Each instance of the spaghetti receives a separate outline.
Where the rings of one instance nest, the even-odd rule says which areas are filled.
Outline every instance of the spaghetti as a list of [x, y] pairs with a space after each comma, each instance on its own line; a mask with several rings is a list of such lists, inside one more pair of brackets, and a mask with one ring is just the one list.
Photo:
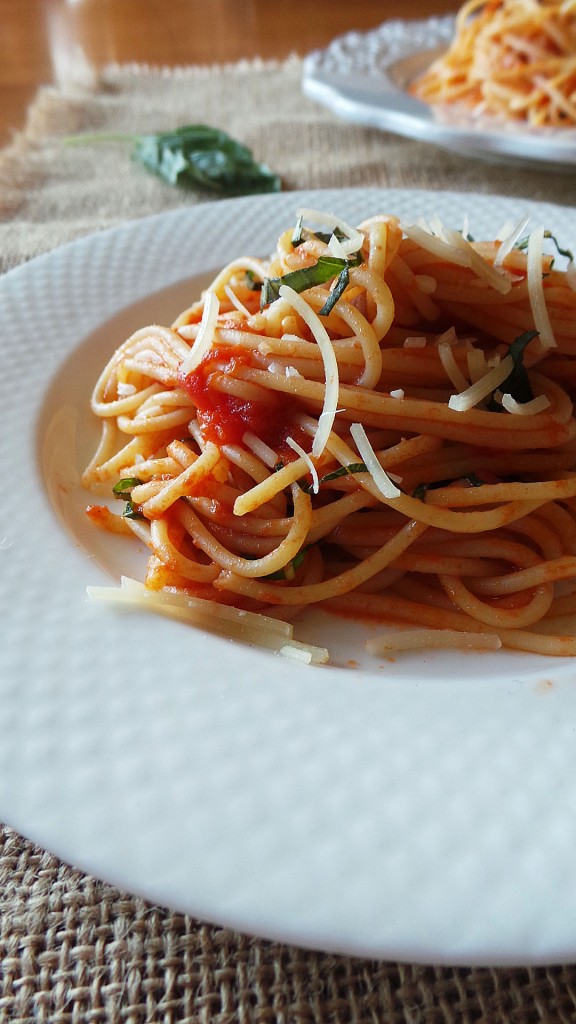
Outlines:
[[121, 588], [92, 588], [95, 596], [140, 603], [308, 661], [326, 661], [327, 651], [295, 642], [291, 620], [311, 604], [347, 616], [361, 616], [395, 627], [371, 642], [371, 653], [384, 655], [396, 648], [439, 646], [514, 649], [552, 655], [576, 655], [576, 425], [570, 396], [576, 385], [576, 299], [572, 266], [559, 270], [544, 249], [544, 232], [539, 228], [520, 238], [524, 225], [509, 225], [496, 240], [475, 242], [435, 221], [402, 226], [394, 216], [375, 215], [356, 228], [315, 210], [303, 210], [294, 228], [284, 231], [270, 260], [237, 259], [224, 268], [204, 294], [171, 325], [142, 327], [118, 348], [95, 385], [91, 408], [103, 425], [100, 443], [82, 479], [88, 489], [113, 492], [127, 503], [122, 516], [101, 505], [89, 505], [88, 514], [97, 525], [136, 536], [151, 550], [144, 585], [125, 579]]
[[431, 105], [453, 107], [460, 104], [478, 116], [484, 114], [525, 122], [533, 126], [572, 127], [576, 125], [576, 3], [572, 0], [468, 0], [457, 14], [454, 39], [449, 47], [411, 87], [412, 94]]

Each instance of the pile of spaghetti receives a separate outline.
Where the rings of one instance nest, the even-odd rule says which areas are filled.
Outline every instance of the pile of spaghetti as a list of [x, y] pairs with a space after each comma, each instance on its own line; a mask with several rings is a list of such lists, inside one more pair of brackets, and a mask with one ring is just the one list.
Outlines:
[[376, 656], [405, 647], [509, 648], [554, 655], [576, 655], [576, 422], [570, 396], [576, 384], [576, 295], [572, 265], [558, 270], [543, 227], [527, 232], [527, 221], [505, 226], [497, 239], [479, 242], [434, 220], [403, 227], [394, 216], [377, 215], [354, 228], [335, 216], [302, 209], [268, 262], [246, 257], [230, 263], [196, 302], [169, 327], [144, 326], [118, 348], [95, 386], [91, 407], [102, 423], [101, 443], [83, 477], [87, 488], [113, 491], [126, 504], [122, 516], [105, 505], [90, 505], [88, 515], [103, 528], [134, 534], [151, 549], [144, 585], [125, 579], [120, 588], [91, 589], [98, 596], [138, 602], [306, 660], [326, 661], [327, 652], [296, 643], [291, 619], [310, 605], [386, 625], [369, 646]]
[[459, 11], [456, 21], [455, 36], [446, 53], [432, 63], [428, 70], [413, 84], [411, 91], [416, 97], [432, 105], [463, 105], [478, 115], [485, 114], [522, 121], [534, 126], [576, 126], [576, 0], [469, 0]]

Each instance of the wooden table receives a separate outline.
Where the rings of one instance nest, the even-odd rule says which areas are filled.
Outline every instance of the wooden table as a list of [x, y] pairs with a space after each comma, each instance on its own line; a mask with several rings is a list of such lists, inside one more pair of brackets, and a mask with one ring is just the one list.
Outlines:
[[327, 44], [333, 37], [352, 29], [367, 30], [394, 16], [417, 18], [457, 10], [458, 0], [410, 0], [402, 5], [396, 0], [294, 0], [279, 4], [269, 0], [0, 0], [0, 145], [5, 145], [24, 123], [26, 110], [39, 85], [57, 82], [81, 67], [97, 68], [109, 62], [141, 62], [156, 65], [203, 64], [228, 62], [258, 56], [281, 59], [292, 53], [302, 54]]

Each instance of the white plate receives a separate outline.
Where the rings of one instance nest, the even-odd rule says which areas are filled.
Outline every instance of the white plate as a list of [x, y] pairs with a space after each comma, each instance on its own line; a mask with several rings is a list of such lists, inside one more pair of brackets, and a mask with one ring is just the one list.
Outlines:
[[324, 104], [344, 119], [434, 144], [444, 148], [487, 160], [527, 164], [535, 163], [559, 170], [576, 163], [576, 130], [537, 128], [485, 118], [478, 120], [464, 113], [442, 112], [412, 97], [407, 90], [408, 86], [451, 41], [454, 31], [454, 17], [446, 16], [417, 21], [394, 20], [366, 33], [352, 32], [336, 39], [325, 49], [311, 53], [304, 61], [303, 90], [310, 97]]
[[353, 223], [378, 210], [396, 212], [406, 221], [434, 212], [458, 227], [467, 211], [472, 233], [491, 235], [507, 219], [528, 211], [567, 241], [576, 239], [575, 212], [493, 197], [437, 193], [350, 191], [284, 194], [207, 204], [162, 214], [81, 240], [23, 266], [0, 280], [1, 330], [2, 486], [0, 490], [0, 818], [60, 857], [121, 887], [204, 919], [302, 945], [388, 958], [457, 963], [534, 963], [576, 957], [576, 666], [574, 662], [521, 655], [408, 654], [383, 665], [364, 657], [357, 630], [325, 615], [301, 632], [325, 640], [334, 652], [334, 666], [310, 669], [142, 612], [124, 612], [87, 601], [84, 588], [137, 570], [144, 557], [128, 540], [109, 537], [86, 524], [78, 475], [95, 437], [87, 405], [92, 382], [107, 356], [130, 331], [148, 322], [169, 320], [228, 258], [246, 251], [267, 255], [300, 204], [334, 210]]

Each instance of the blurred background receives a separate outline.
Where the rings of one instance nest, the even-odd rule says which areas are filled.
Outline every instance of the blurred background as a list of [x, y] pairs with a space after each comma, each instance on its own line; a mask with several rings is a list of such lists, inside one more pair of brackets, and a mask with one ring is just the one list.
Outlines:
[[290, 0], [281, 3], [270, 0], [0, 0], [0, 147], [7, 144], [15, 131], [23, 127], [26, 111], [39, 86], [72, 78], [82, 80], [106, 63], [141, 63], [167, 66], [234, 62], [246, 58], [282, 59], [294, 53], [301, 56], [349, 30], [368, 30], [393, 17], [416, 18], [456, 11], [459, 5], [455, 0], [327, 0]]

